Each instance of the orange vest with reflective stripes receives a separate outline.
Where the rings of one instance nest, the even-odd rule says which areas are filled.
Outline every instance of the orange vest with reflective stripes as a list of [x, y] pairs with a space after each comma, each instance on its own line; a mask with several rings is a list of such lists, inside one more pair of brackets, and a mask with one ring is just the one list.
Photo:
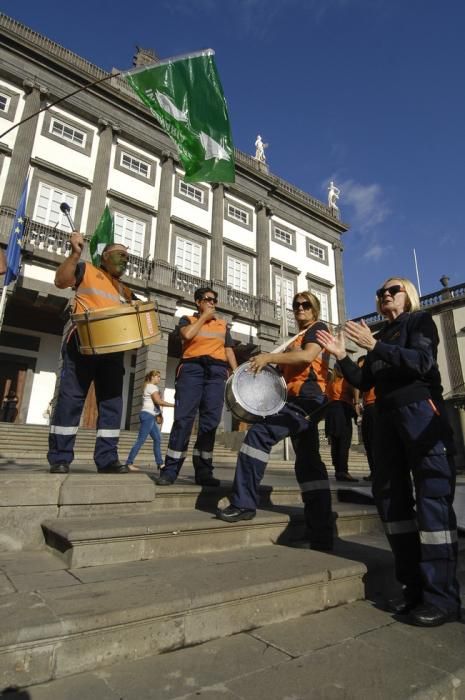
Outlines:
[[371, 405], [371, 404], [375, 403], [376, 399], [375, 387], [373, 387], [367, 391], [362, 393], [362, 400], [363, 406]]
[[[316, 382], [320, 388], [322, 393], [325, 393], [328, 374], [328, 354], [322, 351], [314, 360], [303, 367], [298, 365], [281, 365], [280, 369], [286, 382], [289, 396], [299, 396], [303, 384], [310, 379]], [[302, 336], [294, 340], [286, 349], [286, 351], [302, 350]]]
[[[185, 359], [204, 356], [208, 356], [214, 359], [227, 362], [225, 347], [227, 324], [225, 320], [213, 318], [204, 323], [197, 334], [192, 339], [183, 341], [183, 351], [182, 358]], [[189, 316], [188, 319], [191, 325], [199, 319], [195, 316]]]
[[329, 382], [326, 389], [326, 393], [330, 401], [343, 401], [352, 406], [354, 405], [353, 387], [342, 377], [335, 376], [332, 381]]
[[98, 309], [113, 307], [126, 303], [130, 303], [132, 296], [131, 291], [117, 279], [112, 277], [108, 272], [91, 264], [86, 261], [83, 278], [76, 290], [74, 301], [74, 313], [82, 313], [87, 310]]

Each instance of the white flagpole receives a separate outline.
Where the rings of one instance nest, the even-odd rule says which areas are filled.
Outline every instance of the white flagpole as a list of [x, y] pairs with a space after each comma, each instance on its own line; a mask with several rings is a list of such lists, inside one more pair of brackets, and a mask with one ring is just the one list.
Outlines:
[[418, 266], [415, 248], [413, 248], [413, 252], [415, 265], [417, 281], [418, 290], [420, 298], [422, 295], [420, 281]]
[[2, 327], [6, 304], [6, 300], [8, 288], [7, 284], [3, 286], [1, 297], [0, 300], [0, 332]]

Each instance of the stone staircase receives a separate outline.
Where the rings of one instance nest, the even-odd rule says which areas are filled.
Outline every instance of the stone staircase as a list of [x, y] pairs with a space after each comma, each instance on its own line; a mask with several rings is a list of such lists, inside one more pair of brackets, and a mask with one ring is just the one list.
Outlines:
[[[217, 467], [222, 484], [219, 489], [197, 487], [192, 481], [192, 467], [186, 466], [182, 477], [172, 487], [156, 487], [152, 474], [103, 475], [91, 470], [51, 476], [43, 467], [3, 464], [0, 476], [0, 688], [21, 687], [11, 700], [68, 700], [73, 697], [136, 700], [194, 699], [206, 685], [205, 697], [272, 698], [283, 700], [291, 662], [294, 668], [289, 696], [298, 698], [339, 697], [340, 691], [351, 688], [343, 697], [413, 698], [418, 687], [427, 692], [437, 680], [439, 695], [419, 695], [417, 699], [429, 697], [459, 698], [457, 682], [435, 667], [423, 678], [421, 665], [406, 664], [405, 683], [384, 678], [382, 689], [377, 678], [387, 653], [393, 670], [422, 640], [414, 637], [401, 652], [401, 636], [392, 632], [393, 619], [363, 600], [377, 601], [394, 586], [391, 556], [366, 485], [341, 485], [331, 479], [336, 546], [333, 554], [311, 551], [306, 540], [300, 495], [289, 462], [270, 464], [260, 491], [261, 503], [255, 520], [228, 524], [215, 518], [215, 511], [229, 493], [234, 472], [234, 450]], [[188, 658], [211, 658], [203, 675], [190, 674]], [[134, 679], [134, 689], [116, 690], [121, 667]], [[247, 664], [235, 640], [256, 659], [256, 667], [244, 675]], [[313, 649], [327, 648], [326, 661], [317, 654], [308, 660], [303, 639]], [[346, 666], [346, 656], [356, 663], [357, 651], [365, 653], [359, 660], [358, 679]], [[163, 669], [173, 667], [188, 686], [170, 680]], [[364, 659], [368, 659], [375, 680], [372, 693], [365, 673]], [[335, 686], [327, 696], [324, 690], [337, 660]], [[301, 667], [312, 669], [313, 676], [298, 681]], [[265, 651], [279, 648], [281, 655], [268, 662]], [[10, 442], [19, 444], [19, 426], [13, 426]], [[448, 625], [455, 644], [459, 641], [458, 625]], [[363, 634], [371, 635], [366, 647], [355, 638]], [[94, 439], [90, 433], [82, 436], [84, 449]], [[47, 438], [43, 427], [30, 440]], [[150, 680], [153, 667], [158, 669], [159, 680]], [[276, 679], [270, 687], [266, 680], [269, 673]], [[32, 447], [26, 447], [27, 459], [32, 459]], [[231, 685], [232, 692], [223, 689], [222, 681]], [[233, 654], [226, 663], [226, 650]]]
[[[147, 474], [116, 475], [76, 474], [64, 476], [13, 470], [0, 474], [0, 604], [4, 614], [0, 632], [0, 687], [16, 684], [29, 686], [114, 663], [189, 646], [364, 598], [365, 565], [348, 557], [315, 552], [297, 547], [305, 543], [300, 495], [293, 482], [262, 487], [263, 506], [253, 521], [226, 524], [214, 517], [215, 508], [230, 488], [210, 489], [184, 483], [158, 489]], [[337, 502], [335, 490], [335, 529], [341, 539], [379, 533], [379, 523], [372, 506]]]
[[[25, 465], [47, 466], [46, 454], [48, 447], [48, 426], [27, 424], [19, 425], [0, 422], [0, 468]], [[75, 455], [74, 466], [93, 466], [93, 454], [96, 432], [95, 430], [81, 428], [78, 432], [75, 445]], [[225, 439], [224, 435], [218, 432], [214, 453], [214, 464], [226, 466], [234, 466], [238, 448], [243, 440], [239, 433], [234, 441]], [[354, 445], [350, 452], [349, 462], [351, 471], [360, 475], [368, 473], [366, 458], [362, 446]], [[138, 454], [136, 464], [143, 468], [154, 467], [152, 443], [149, 437]], [[121, 431], [119, 443], [119, 453], [121, 461], [126, 458], [138, 434], [133, 431]], [[282, 445], [278, 445], [273, 451], [271, 458], [273, 468], [293, 469], [293, 459], [284, 460]], [[331, 471], [331, 460], [329, 448], [324, 437], [321, 437], [321, 456]], [[165, 453], [168, 442], [169, 433], [162, 433], [162, 453]], [[190, 440], [187, 461], [192, 458], [192, 447], [195, 441], [195, 435]], [[234, 448], [224, 445], [228, 445], [234, 442]]]

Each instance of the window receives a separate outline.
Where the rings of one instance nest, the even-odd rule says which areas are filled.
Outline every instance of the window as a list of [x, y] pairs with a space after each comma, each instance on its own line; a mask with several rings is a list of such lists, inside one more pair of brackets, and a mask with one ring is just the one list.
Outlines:
[[326, 263], [328, 259], [327, 250], [326, 246], [321, 246], [311, 241], [307, 241], [307, 255], [312, 258], [319, 260], [321, 262]]
[[140, 257], [144, 257], [144, 252], [145, 230], [146, 226], [144, 222], [116, 211], [114, 213], [114, 239], [115, 243], [120, 243], [128, 247], [131, 254]]
[[2, 93], [0, 93], [0, 111], [3, 112], [8, 112], [8, 110], [10, 102], [10, 98], [6, 95]]
[[52, 117], [50, 127], [50, 133], [72, 143], [81, 147], [84, 147], [86, 142], [86, 134]]
[[321, 291], [323, 290], [312, 288], [311, 286], [310, 290], [318, 299], [320, 302], [320, 319], [326, 321], [330, 321], [329, 314], [329, 297], [328, 293]]
[[50, 226], [56, 227], [62, 230], [70, 232], [71, 228], [65, 216], [60, 210], [60, 204], [65, 202], [70, 206], [72, 216], [77, 204], [77, 196], [67, 192], [64, 189], [40, 182], [38, 192], [33, 219], [38, 222]]
[[280, 224], [279, 225], [273, 222], [272, 225], [272, 240], [279, 244], [296, 251], [296, 231], [285, 226]]
[[121, 152], [121, 158], [120, 163], [123, 167], [144, 177], [148, 179], [150, 176], [150, 166], [148, 163], [138, 159], [127, 153]]
[[228, 204], [228, 215], [229, 217], [238, 221], [246, 225], [249, 223], [249, 216], [248, 212], [235, 206], [231, 204]]
[[236, 258], [229, 256], [227, 258], [227, 285], [237, 290], [248, 293], [249, 291], [249, 264], [246, 262]]
[[201, 204], [203, 203], [204, 194], [202, 190], [193, 186], [193, 185], [183, 182], [185, 181], [179, 180], [179, 192], [185, 196]]
[[201, 273], [202, 246], [199, 244], [187, 239], [182, 238], [178, 236], [176, 239], [175, 255], [175, 259], [174, 263], [177, 268], [184, 272], [200, 277]]
[[293, 280], [283, 277], [279, 274], [276, 274], [275, 279], [275, 299], [279, 307], [282, 305], [282, 301], [284, 301], [285, 308], [290, 309], [292, 308], [292, 301], [295, 294], [295, 285]]
[[282, 242], [286, 243], [287, 245], [291, 245], [292, 243], [292, 234], [277, 227], [275, 227], [275, 239]]

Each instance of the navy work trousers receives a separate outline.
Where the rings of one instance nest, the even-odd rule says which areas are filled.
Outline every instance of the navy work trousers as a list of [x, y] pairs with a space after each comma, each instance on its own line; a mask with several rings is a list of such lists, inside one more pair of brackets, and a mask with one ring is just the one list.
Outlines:
[[330, 442], [332, 463], [336, 474], [344, 473], [348, 473], [349, 469], [348, 464], [350, 447], [352, 440], [352, 420], [354, 413], [353, 408], [344, 401], [336, 400], [329, 403], [327, 410], [325, 425], [325, 433], [329, 438]]
[[182, 362], [178, 369], [175, 387], [175, 398], [174, 421], [170, 434], [168, 447], [165, 458], [164, 476], [174, 481], [178, 475], [185, 458], [194, 421], [198, 410], [198, 431], [193, 450], [193, 461], [196, 477], [201, 478], [211, 476], [213, 468], [212, 462], [216, 431], [221, 418], [224, 401], [224, 389], [228, 374], [227, 366], [198, 362]]
[[62, 350], [63, 363], [58, 397], [50, 427], [48, 459], [50, 465], [73, 462], [74, 456], [74, 444], [85, 400], [92, 381], [94, 382], [98, 412], [97, 433], [94, 454], [94, 461], [99, 469], [103, 469], [118, 460], [117, 448], [120, 430], [122, 411], [122, 396], [124, 369], [123, 362], [123, 353], [115, 353], [89, 356], [80, 354], [74, 332], [70, 339], [64, 343]]
[[[265, 418], [262, 422], [254, 424], [249, 430], [239, 452], [232, 493], [230, 498], [232, 506], [255, 510], [259, 502], [258, 487], [264, 475], [272, 447], [286, 437], [290, 436], [296, 453], [295, 474], [301, 490], [306, 522], [311, 546], [318, 548], [331, 549], [333, 540], [333, 523], [330, 491], [327, 470], [320, 457], [319, 446], [318, 425], [317, 421], [306, 420], [304, 411], [288, 402], [279, 413]], [[310, 404], [304, 408], [309, 413], [318, 406]]]
[[[460, 607], [459, 586], [456, 578], [457, 548], [456, 519], [452, 504], [455, 486], [455, 471], [445, 445], [450, 428], [431, 401], [425, 400], [389, 410], [377, 411], [374, 432], [374, 457], [373, 492], [378, 510], [394, 555], [397, 579], [406, 587], [410, 596], [436, 606], [444, 612], [456, 612]], [[415, 497], [412, 486], [412, 477], [415, 490]]]

